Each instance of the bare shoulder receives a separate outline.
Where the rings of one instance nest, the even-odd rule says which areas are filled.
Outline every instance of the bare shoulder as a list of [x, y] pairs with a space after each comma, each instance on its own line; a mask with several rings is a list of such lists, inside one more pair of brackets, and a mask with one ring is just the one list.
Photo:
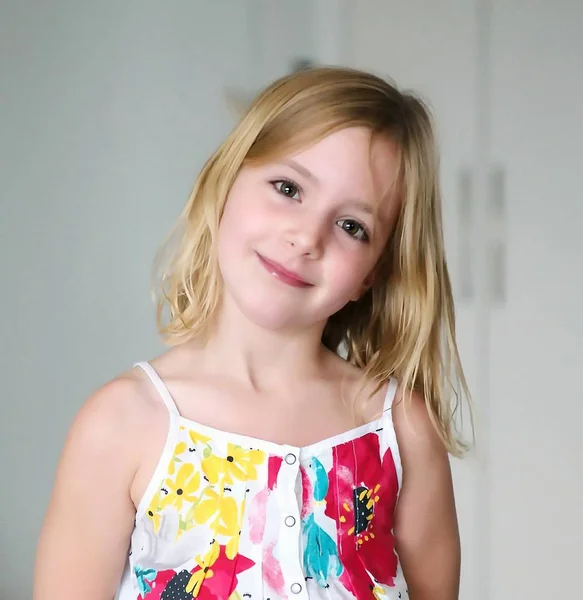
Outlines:
[[71, 462], [89, 464], [93, 462], [109, 465], [109, 469], [116, 471], [120, 485], [123, 481], [132, 500], [136, 501], [144, 486], [141, 481], [153, 467], [158, 453], [162, 448], [167, 431], [168, 423], [167, 409], [157, 395], [156, 391], [141, 369], [133, 368], [121, 374], [100, 387], [88, 397], [76, 415], [69, 430], [58, 469]]
[[400, 386], [397, 390], [393, 404], [393, 419], [397, 437], [402, 454], [406, 454], [406, 458], [423, 463], [427, 460], [448, 460], [448, 454], [432, 422], [424, 399], [419, 392], [405, 393]]
[[102, 442], [107, 441], [106, 447], [111, 447], [112, 443], [118, 443], [131, 447], [134, 441], [134, 433], [149, 419], [159, 413], [161, 409], [160, 404], [152, 395], [144, 378], [135, 368], [121, 374], [94, 391], [86, 400], [75, 417], [69, 433], [69, 437], [79, 438], [80, 443], [89, 444], [96, 443], [103, 448]]
[[58, 597], [64, 600], [82, 597], [99, 599], [113, 596], [124, 566], [135, 514], [135, 505], [132, 498], [132, 485], [142, 464], [150, 422], [154, 420], [157, 410], [156, 403], [151, 401], [144, 382], [133, 369], [108, 382], [89, 396], [73, 420], [58, 465], [53, 489], [38, 544], [35, 571], [34, 599], [41, 600]]
[[460, 544], [449, 457], [444, 445], [433, 425], [423, 397], [418, 393], [404, 394], [399, 389], [393, 405], [393, 418], [403, 469], [403, 483], [396, 511], [395, 535], [397, 547], [412, 599], [454, 600], [458, 598], [460, 571]]
[[359, 414], [358, 418], [363, 423], [368, 423], [376, 420], [381, 416], [385, 402], [389, 382], [384, 382], [379, 386], [378, 382], [365, 380], [362, 369], [352, 364], [336, 354], [331, 354], [330, 361], [334, 375], [332, 376], [341, 381], [342, 397], [349, 406], [357, 406]]

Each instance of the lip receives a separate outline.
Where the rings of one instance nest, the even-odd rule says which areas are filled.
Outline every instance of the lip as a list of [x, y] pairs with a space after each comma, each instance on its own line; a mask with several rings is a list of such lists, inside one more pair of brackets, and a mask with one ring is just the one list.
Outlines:
[[261, 263], [268, 272], [283, 282], [294, 287], [305, 288], [312, 287], [314, 284], [309, 283], [296, 273], [285, 268], [281, 265], [273, 261], [267, 259], [258, 253], [256, 253]]

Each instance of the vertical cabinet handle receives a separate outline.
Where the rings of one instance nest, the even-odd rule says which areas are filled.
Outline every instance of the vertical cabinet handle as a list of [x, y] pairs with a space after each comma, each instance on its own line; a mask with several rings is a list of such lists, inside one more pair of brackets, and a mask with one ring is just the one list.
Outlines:
[[[494, 305], [501, 305], [505, 302], [507, 293], [507, 252], [505, 178], [505, 170], [501, 167], [495, 167], [490, 171], [488, 197], [488, 222], [486, 226], [487, 254], [487, 285], [489, 300]], [[472, 301], [475, 296], [474, 276], [481, 276], [472, 272], [472, 259], [475, 249], [472, 239], [474, 226], [472, 172], [470, 168], [461, 168], [458, 183], [458, 242], [459, 298], [463, 301]]]
[[472, 210], [472, 174], [470, 168], [462, 168], [459, 175], [458, 186], [458, 215], [459, 219], [458, 238], [459, 250], [458, 254], [459, 276], [459, 295], [461, 300], [466, 301], [472, 300], [474, 293], [472, 270], [472, 223], [473, 219]]
[[500, 305], [506, 301], [507, 263], [507, 250], [506, 246], [507, 240], [505, 228], [506, 218], [505, 173], [502, 167], [494, 167], [490, 179], [490, 209], [489, 256], [489, 262], [491, 299], [493, 304]]

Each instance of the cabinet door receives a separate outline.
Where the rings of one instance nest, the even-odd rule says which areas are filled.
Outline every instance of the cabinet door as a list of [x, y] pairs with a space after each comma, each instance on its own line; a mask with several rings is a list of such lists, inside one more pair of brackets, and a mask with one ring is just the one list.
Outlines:
[[583, 479], [580, 472], [583, 455], [583, 389], [580, 379], [583, 363], [583, 185], [581, 180], [583, 127], [583, 3], [576, 0], [539, 1], [493, 0], [491, 18], [492, 154], [494, 169], [490, 201], [492, 281], [490, 419], [491, 479], [491, 598], [498, 600], [581, 597], [581, 563], [583, 559]]
[[[346, 38], [344, 54], [349, 65], [371, 70], [382, 76], [392, 78], [400, 88], [411, 88], [418, 91], [431, 105], [436, 121], [442, 157], [442, 178], [446, 247], [455, 292], [459, 346], [471, 388], [476, 378], [475, 343], [476, 317], [474, 300], [475, 284], [470, 277], [472, 242], [470, 231], [472, 196], [469, 184], [472, 159], [475, 155], [475, 52], [476, 24], [473, 4], [460, 0], [443, 0], [438, 3], [416, 0], [405, 2], [381, 0], [369, 0], [346, 8], [344, 24]], [[463, 549], [462, 598], [477, 598], [478, 568], [480, 545], [476, 523], [477, 466], [474, 459], [452, 460]]]

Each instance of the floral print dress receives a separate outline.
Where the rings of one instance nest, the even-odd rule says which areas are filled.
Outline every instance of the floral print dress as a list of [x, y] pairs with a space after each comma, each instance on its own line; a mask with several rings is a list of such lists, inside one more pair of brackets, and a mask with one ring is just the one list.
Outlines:
[[397, 386], [393, 379], [389, 383], [384, 410], [379, 420], [306, 447], [282, 445], [205, 426], [180, 416], [168, 390], [149, 363], [138, 363], [157, 389], [170, 412], [170, 425], [165, 448], [137, 512], [127, 563], [117, 598], [121, 600], [237, 600], [324, 599], [392, 600], [408, 598], [406, 584], [395, 549], [393, 518], [403, 474], [390, 410]]

